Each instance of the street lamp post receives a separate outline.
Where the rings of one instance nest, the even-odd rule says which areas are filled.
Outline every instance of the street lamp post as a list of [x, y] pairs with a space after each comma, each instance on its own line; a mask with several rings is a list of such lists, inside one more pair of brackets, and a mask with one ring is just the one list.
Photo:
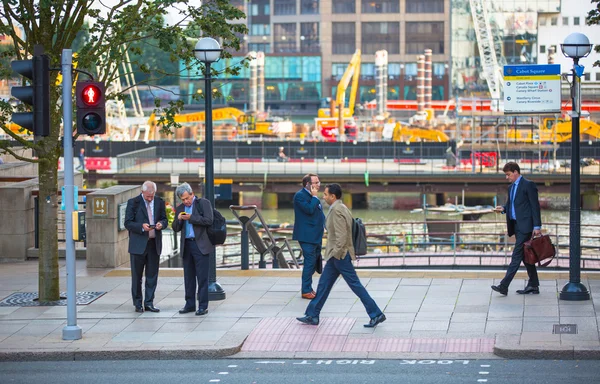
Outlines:
[[[214, 38], [204, 37], [198, 40], [194, 48], [195, 57], [205, 65], [204, 79], [205, 81], [204, 96], [205, 102], [205, 174], [204, 195], [210, 202], [212, 207], [215, 207], [214, 179], [213, 131], [212, 120], [212, 96], [211, 73], [211, 64], [219, 60], [222, 50], [219, 44]], [[216, 280], [216, 256], [214, 251], [209, 257], [209, 300], [213, 301], [226, 299], [225, 292]]]
[[563, 54], [573, 60], [571, 91], [572, 107], [571, 169], [570, 210], [570, 216], [569, 273], [569, 281], [562, 289], [560, 293], [560, 299], [570, 301], [590, 300], [590, 294], [587, 288], [581, 283], [580, 272], [580, 256], [581, 252], [580, 239], [581, 218], [580, 173], [580, 118], [581, 110], [580, 85], [584, 67], [579, 65], [579, 59], [587, 56], [592, 47], [586, 35], [579, 33], [571, 33], [560, 46]]
[[[171, 174], [170, 177], [170, 181], [171, 187], [175, 188], [174, 189], [173, 206], [173, 210], [175, 210], [177, 206], [177, 198], [176, 189], [179, 184], [179, 174]], [[173, 251], [178, 250], [177, 237], [177, 233], [173, 232]]]

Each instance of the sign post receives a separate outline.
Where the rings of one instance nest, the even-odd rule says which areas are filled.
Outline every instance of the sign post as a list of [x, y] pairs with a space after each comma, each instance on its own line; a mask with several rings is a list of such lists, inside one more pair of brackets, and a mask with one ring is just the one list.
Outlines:
[[504, 114], [510, 114], [560, 113], [561, 107], [561, 87], [560, 64], [552, 64], [550, 65], [510, 65], [504, 66]]

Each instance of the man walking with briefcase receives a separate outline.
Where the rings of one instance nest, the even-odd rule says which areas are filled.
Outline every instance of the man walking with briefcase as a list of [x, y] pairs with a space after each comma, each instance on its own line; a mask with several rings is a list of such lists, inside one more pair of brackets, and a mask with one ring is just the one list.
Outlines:
[[535, 264], [528, 264], [523, 261], [524, 243], [532, 237], [541, 235], [541, 215], [537, 188], [535, 183], [522, 177], [519, 165], [515, 162], [507, 162], [503, 168], [507, 180], [512, 183], [510, 187], [507, 201], [505, 205], [496, 207], [495, 211], [506, 215], [508, 236], [515, 235], [515, 242], [511, 262], [508, 267], [506, 274], [499, 285], [491, 285], [493, 290], [507, 296], [509, 286], [519, 268], [522, 260], [526, 268], [529, 278], [528, 284], [524, 289], [515, 291], [519, 294], [539, 294], [539, 281]]

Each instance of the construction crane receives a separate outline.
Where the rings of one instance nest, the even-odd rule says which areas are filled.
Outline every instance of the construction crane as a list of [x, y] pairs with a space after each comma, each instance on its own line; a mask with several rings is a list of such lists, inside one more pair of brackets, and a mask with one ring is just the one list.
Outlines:
[[490, 94], [492, 99], [500, 100], [502, 91], [501, 74], [501, 70], [496, 52], [496, 46], [499, 43], [494, 41], [494, 36], [492, 32], [489, 15], [487, 8], [487, 0], [470, 0], [470, 5], [473, 22], [482, 63], [483, 73], [489, 89]]

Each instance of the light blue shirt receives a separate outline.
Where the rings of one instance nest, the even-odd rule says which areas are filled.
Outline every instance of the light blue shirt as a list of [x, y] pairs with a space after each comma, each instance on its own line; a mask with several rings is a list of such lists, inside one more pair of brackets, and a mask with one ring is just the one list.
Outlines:
[[511, 191], [511, 200], [510, 215], [511, 219], [516, 220], [516, 214], [514, 206], [514, 201], [518, 187], [520, 181], [522, 177], [523, 176], [519, 176], [519, 177], [513, 184]]
[[[190, 238], [194, 239], [195, 237], [195, 233], [193, 227], [194, 226], [189, 223], [189, 219], [186, 222], [186, 238]], [[191, 216], [196, 197], [195, 196], [190, 207], [184, 205], [184, 211]]]

